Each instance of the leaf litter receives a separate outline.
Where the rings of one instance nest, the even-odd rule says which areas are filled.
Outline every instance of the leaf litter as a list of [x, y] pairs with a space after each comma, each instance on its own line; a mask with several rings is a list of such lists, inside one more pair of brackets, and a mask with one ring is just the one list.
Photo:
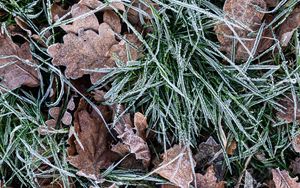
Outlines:
[[[70, 126], [67, 151], [69, 163], [77, 169], [77, 175], [98, 181], [102, 180], [101, 170], [106, 169], [117, 163], [122, 158], [127, 158], [130, 165], [121, 162], [119, 166], [134, 169], [139, 168], [147, 172], [149, 169], [174, 184], [161, 187], [188, 187], [192, 185], [199, 187], [216, 188], [221, 188], [225, 187], [226, 182], [221, 180], [224, 174], [217, 162], [222, 160], [222, 147], [211, 137], [206, 141], [199, 144], [197, 151], [193, 153], [189, 146], [181, 145], [173, 145], [161, 155], [158, 164], [154, 164], [155, 157], [149, 146], [150, 139], [147, 134], [149, 128], [145, 115], [139, 112], [127, 113], [118, 121], [114, 127], [107, 127], [107, 122], [112, 123], [115, 116], [115, 110], [101, 103], [105, 103], [105, 92], [101, 90], [95, 90], [92, 94], [94, 100], [100, 103], [96, 108], [103, 114], [102, 119], [94, 108], [88, 104], [82, 97], [77, 106], [71, 98], [65, 111], [61, 106], [49, 108], [49, 118], [45, 123], [49, 128], [53, 129], [57, 126]], [[104, 4], [97, 0], [82, 0], [66, 9], [59, 4], [53, 3], [51, 9], [53, 21], [57, 21], [69, 12], [72, 22], [61, 26], [65, 33], [62, 43], [56, 43], [48, 47], [48, 52], [52, 59], [52, 65], [65, 67], [65, 78], [76, 80], [87, 75], [93, 85], [106, 74], [98, 70], [117, 67], [117, 61], [127, 62], [137, 60], [143, 56], [140, 51], [142, 44], [136, 36], [128, 31], [123, 33], [122, 21], [119, 16], [113, 9], [123, 12], [128, 11], [128, 19], [138, 30], [142, 30], [141, 18], [146, 25], [151, 23], [151, 7], [159, 7], [150, 1], [146, 1], [150, 6], [135, 0], [131, 5], [141, 8], [146, 14], [142, 15], [132, 8], [126, 9], [122, 3], [112, 3], [110, 7], [102, 8], [102, 23], [93, 11]], [[232, 55], [232, 47], [236, 47], [235, 58], [239, 60], [247, 60], [250, 54], [256, 56], [271, 46], [273, 42], [271, 34], [271, 28], [264, 28], [272, 17], [262, 11], [267, 11], [268, 7], [275, 7], [278, 1], [248, 0], [227, 0], [223, 8], [226, 23], [218, 23], [214, 29], [221, 46], [221, 50], [226, 51], [228, 55]], [[11, 90], [24, 86], [35, 87], [39, 85], [37, 70], [33, 67], [37, 65], [31, 54], [29, 43], [15, 44], [8, 35], [0, 34], [0, 54], [13, 57], [4, 58], [0, 60], [0, 72], [1, 78], [0, 83]], [[299, 7], [296, 7], [279, 27], [277, 33], [282, 47], [286, 47], [290, 41], [295, 31], [299, 26]], [[284, 107], [276, 112], [276, 116], [289, 124], [298, 119], [298, 101], [295, 102], [288, 97], [278, 102]], [[274, 187], [299, 187], [298, 179], [290, 177], [287, 171], [281, 171], [277, 169], [271, 169]], [[236, 153], [237, 143], [234, 139], [225, 150], [230, 157]], [[292, 162], [290, 167], [294, 174], [299, 174], [299, 158]], [[292, 140], [292, 146], [299, 154], [299, 135]], [[254, 48], [258, 31], [263, 27], [261, 39], [256, 50]], [[251, 187], [254, 181], [250, 173], [246, 171], [247, 186]], [[21, 19], [15, 19], [19, 26], [31, 36], [30, 32], [23, 24]], [[235, 25], [227, 22], [233, 22]], [[140, 161], [141, 165], [137, 165]]]

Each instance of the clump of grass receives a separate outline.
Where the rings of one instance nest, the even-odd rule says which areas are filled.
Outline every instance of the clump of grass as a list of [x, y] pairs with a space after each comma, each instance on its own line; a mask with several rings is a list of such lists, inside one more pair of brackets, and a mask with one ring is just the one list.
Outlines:
[[[181, 142], [192, 146], [195, 150], [200, 140], [204, 140], [208, 135], [212, 135], [222, 145], [225, 164], [229, 170], [226, 179], [229, 185], [237, 183], [230, 174], [234, 171], [238, 177], [246, 167], [252, 167], [260, 175], [264, 174], [264, 169], [278, 167], [287, 168], [286, 157], [289, 150], [290, 140], [297, 131], [297, 124], [289, 125], [277, 120], [273, 110], [278, 107], [277, 99], [284, 95], [292, 93], [295, 97], [299, 91], [300, 78], [298, 73], [299, 65], [299, 32], [295, 36], [288, 54], [284, 54], [277, 41], [269, 50], [270, 54], [269, 59], [258, 58], [249, 60], [246, 64], [240, 64], [233, 59], [227, 57], [220, 51], [213, 29], [215, 22], [223, 20], [221, 4], [215, 5], [212, 1], [174, 0], [154, 0], [161, 8], [157, 10], [150, 6], [153, 16], [153, 31], [144, 39], [127, 20], [125, 15], [121, 15], [124, 21], [133, 32], [143, 41], [145, 48], [144, 57], [138, 61], [131, 61], [126, 64], [117, 62], [120, 67], [103, 71], [109, 72], [98, 84], [89, 89], [101, 88], [109, 84], [110, 88], [106, 95], [109, 104], [124, 103], [129, 111], [143, 110], [149, 119], [150, 130], [156, 133], [157, 141], [164, 146], [164, 151], [176, 142]], [[76, 171], [68, 165], [66, 158], [66, 130], [46, 136], [40, 136], [37, 130], [44, 122], [41, 110], [44, 106], [57, 106], [66, 95], [64, 89], [66, 85], [81, 95], [63, 75], [59, 69], [51, 65], [45, 49], [32, 41], [33, 56], [39, 60], [43, 74], [41, 85], [37, 94], [27, 94], [17, 91], [1, 95], [0, 106], [0, 175], [7, 183], [16, 182], [23, 185], [35, 187], [39, 177], [50, 177], [54, 180], [61, 180], [66, 188], [71, 184], [69, 176], [79, 185], [87, 187], [95, 182], [79, 178], [74, 175]], [[43, 38], [45, 33], [68, 21], [53, 24], [49, 13], [51, 1], [11, 1], [9, 2], [0, 2], [0, 7], [9, 13], [21, 16], [44, 41], [48, 45], [54, 43], [56, 32], [47, 39]], [[137, 184], [141, 181], [150, 184], [149, 182], [163, 183], [164, 181], [153, 177], [151, 173], [145, 174], [139, 171], [117, 170], [113, 167], [102, 173], [106, 181], [113, 182], [122, 185]], [[298, 1], [291, 0], [276, 11], [281, 14], [274, 19], [279, 20], [285, 17]], [[237, 156], [228, 156], [226, 152], [226, 144], [234, 139], [238, 142]], [[55, 102], [50, 103], [46, 100], [54, 82], [59, 83], [57, 98]], [[40, 15], [49, 26], [42, 31], [31, 20]], [[7, 25], [13, 22], [12, 17], [7, 20]], [[264, 156], [265, 160], [259, 160], [258, 154]], [[40, 167], [46, 164], [46, 170]], [[293, 60], [288, 63], [287, 58]], [[145, 11], [139, 10], [142, 15]], [[126, 6], [131, 6], [127, 1]], [[247, 163], [250, 158], [251, 162]]]
[[[154, 1], [160, 5], [160, 10], [152, 9], [154, 33], [149, 33], [145, 41], [137, 32], [145, 46], [144, 58], [139, 61], [129, 62], [125, 65], [120, 64], [119, 68], [111, 70], [107, 77], [99, 82], [99, 88], [111, 81], [111, 89], [105, 94], [111, 103], [125, 103], [129, 110], [138, 108], [144, 110], [149, 119], [150, 127], [157, 134], [157, 140], [166, 148], [170, 147], [174, 142], [181, 142], [196, 148], [200, 138], [205, 134], [210, 134], [216, 138], [222, 146], [226, 164], [231, 173], [232, 165], [241, 173], [248, 158], [262, 152], [265, 157], [264, 161], [251, 160], [250, 165], [259, 171], [263, 167], [257, 164], [262, 162], [264, 167], [281, 167], [286, 168], [286, 156], [290, 143], [290, 138], [297, 132], [296, 123], [288, 125], [278, 120], [274, 112], [278, 107], [277, 100], [291, 92], [295, 97], [299, 91], [299, 76], [298, 72], [299, 64], [294, 60], [298, 59], [297, 52], [299, 50], [298, 39], [293, 42], [297, 46], [291, 50], [292, 62], [287, 63], [285, 54], [276, 39], [274, 44], [269, 50], [270, 58], [257, 57], [249, 60], [244, 64], [229, 58], [220, 51], [213, 29], [216, 22], [223, 20], [222, 10], [208, 1], [176, 0]], [[297, 1], [291, 1], [283, 6], [277, 8], [278, 16], [273, 20], [283, 20], [295, 5]], [[234, 139], [238, 144], [237, 156], [229, 157], [226, 152], [226, 143]]]

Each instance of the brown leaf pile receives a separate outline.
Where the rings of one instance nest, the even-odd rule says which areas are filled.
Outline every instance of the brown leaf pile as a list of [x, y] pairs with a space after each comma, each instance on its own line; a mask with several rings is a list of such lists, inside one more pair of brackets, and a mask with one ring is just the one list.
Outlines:
[[[106, 74], [98, 72], [93, 72], [90, 70], [97, 70], [105, 68], [112, 68], [116, 66], [115, 61], [120, 60], [126, 62], [129, 60], [137, 60], [139, 57], [138, 48], [141, 44], [135, 35], [126, 33], [125, 33], [120, 42], [116, 34], [121, 34], [122, 28], [121, 21], [118, 15], [112, 10], [108, 8], [104, 9], [103, 14], [103, 23], [100, 24], [95, 14], [90, 12], [94, 9], [103, 5], [100, 1], [94, 0], [83, 0], [71, 7], [71, 14], [74, 21], [70, 24], [60, 26], [67, 33], [63, 38], [63, 43], [57, 43], [52, 45], [48, 48], [48, 52], [53, 59], [52, 63], [57, 66], [65, 66], [66, 68], [65, 74], [67, 78], [76, 79], [83, 77], [83, 75], [90, 75], [91, 82], [94, 83]], [[122, 3], [111, 3], [113, 7], [122, 11], [126, 10]], [[61, 14], [58, 9], [57, 11], [53, 11], [53, 14], [57, 15]]]
[[39, 81], [37, 72], [35, 68], [34, 69], [35, 62], [32, 57], [29, 44], [30, 43], [26, 42], [20, 45], [15, 44], [9, 36], [0, 33], [0, 77], [0, 84], [8, 89], [13, 90], [23, 85], [31, 87], [35, 87], [39, 85]]

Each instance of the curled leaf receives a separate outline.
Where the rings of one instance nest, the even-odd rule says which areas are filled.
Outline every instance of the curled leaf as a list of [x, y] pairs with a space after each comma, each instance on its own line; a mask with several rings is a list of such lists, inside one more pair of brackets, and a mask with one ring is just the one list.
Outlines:
[[193, 180], [193, 169], [195, 166], [195, 161], [189, 157], [189, 148], [185, 146], [175, 145], [174, 146], [166, 151], [163, 155], [163, 161], [154, 171], [161, 176], [169, 180], [169, 181], [182, 188], [188, 188], [190, 184]]
[[30, 43], [26, 42], [20, 46], [16, 44], [6, 35], [0, 33], [0, 57], [1, 55], [0, 62], [0, 84], [8, 89], [13, 90], [23, 85], [31, 87], [35, 87], [39, 85], [39, 81], [37, 72], [34, 67], [35, 63], [32, 57], [29, 44]]
[[135, 129], [131, 126], [131, 122], [130, 119], [126, 121], [128, 123], [121, 123], [117, 125], [116, 125], [115, 129], [118, 134], [119, 134], [118, 138], [120, 138], [123, 144], [119, 143], [117, 145], [113, 146], [113, 151], [114, 151], [120, 154], [124, 154], [127, 148], [127, 153], [131, 152], [130, 153], [134, 154], [136, 159], [141, 160], [142, 160], [143, 164], [143, 166], [147, 168], [150, 164], [151, 156], [149, 148], [147, 143], [142, 136], [145, 135], [147, 124], [142, 125], [140, 124], [147, 123], [147, 122], [140, 122], [141, 114], [136, 112], [135, 117], [135, 128], [137, 131], [133, 130]]

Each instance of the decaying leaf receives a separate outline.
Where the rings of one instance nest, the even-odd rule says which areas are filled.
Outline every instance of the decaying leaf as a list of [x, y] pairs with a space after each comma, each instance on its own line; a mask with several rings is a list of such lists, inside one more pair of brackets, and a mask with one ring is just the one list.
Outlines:
[[203, 188], [201, 187], [210, 188], [223, 188], [225, 187], [225, 183], [224, 181], [218, 182], [217, 183], [217, 179], [215, 175], [214, 168], [215, 167], [211, 166], [209, 168], [208, 166], [207, 172], [203, 175], [199, 173], [196, 173], [196, 184], [198, 188]]
[[239, 60], [247, 60], [250, 54], [254, 55], [259, 52], [266, 50], [272, 43], [270, 37], [271, 33], [268, 28], [264, 30], [256, 52], [252, 52], [257, 36], [253, 33], [258, 31], [261, 26], [265, 14], [261, 11], [266, 11], [266, 2], [263, 0], [226, 0], [223, 8], [225, 16], [225, 19], [232, 22], [234, 20], [239, 27], [235, 27], [231, 25], [232, 29], [228, 25], [224, 23], [220, 23], [215, 26], [215, 31], [218, 39], [221, 45], [221, 50], [226, 52], [228, 55], [232, 55], [232, 46], [236, 47], [235, 48], [235, 58]]
[[116, 125], [115, 129], [118, 134], [118, 138], [120, 138], [122, 142], [117, 144], [118, 145], [114, 145], [112, 150], [120, 154], [129, 153], [130, 153], [134, 154], [136, 159], [141, 160], [142, 160], [143, 164], [143, 166], [147, 168], [148, 167], [150, 163], [151, 157], [150, 151], [147, 143], [145, 140], [145, 134], [147, 126], [148, 126], [146, 120], [140, 116], [144, 116], [140, 113], [136, 113], [134, 117], [135, 121], [134, 128], [132, 127], [130, 119], [127, 118], [126, 123], [120, 123]]
[[297, 183], [298, 179], [297, 177], [295, 178], [291, 178], [288, 173], [288, 172], [284, 170], [283, 171], [279, 171], [281, 170], [277, 168], [278, 169], [272, 169], [273, 180], [275, 185], [275, 188], [298, 188], [300, 187], [300, 183]]
[[70, 24], [66, 25], [63, 25], [60, 27], [68, 33], [70, 32], [78, 34], [77, 33], [83, 30], [92, 30], [97, 31], [99, 27], [99, 23], [95, 14], [90, 14], [91, 8], [90, 10], [87, 6], [80, 4], [76, 4], [72, 6], [71, 10], [72, 18], [76, 19]]
[[104, 12], [103, 17], [103, 21], [109, 25], [110, 25], [111, 28], [117, 33], [121, 33], [121, 28], [122, 30], [121, 23], [119, 16], [113, 11], [111, 10], [107, 10], [105, 11]]
[[175, 145], [174, 146], [166, 151], [163, 155], [163, 161], [154, 171], [161, 176], [169, 180], [169, 181], [182, 188], [188, 188], [190, 184], [193, 180], [193, 175], [192, 173], [195, 166], [195, 161], [189, 157], [189, 148], [185, 146]]
[[112, 46], [108, 53], [111, 58], [111, 60], [115, 61], [117, 60], [121, 60], [122, 62], [126, 62], [130, 60], [137, 60], [141, 54], [139, 53], [138, 48], [140, 47], [141, 43], [137, 37], [133, 34], [125, 34], [125, 39], [121, 40], [119, 43]]
[[[296, 99], [296, 102], [294, 102], [292, 97], [290, 96], [288, 96], [278, 101], [279, 104], [283, 106], [283, 108], [282, 110], [277, 112], [276, 114], [277, 118], [281, 119], [289, 123], [293, 122], [294, 120], [299, 121], [300, 119], [300, 104], [298, 101], [298, 99]], [[294, 112], [297, 115], [295, 116], [294, 117]]]
[[65, 9], [57, 3], [53, 3], [51, 6], [51, 11], [50, 9], [51, 13], [52, 19], [54, 21], [56, 21], [70, 11], [70, 7], [69, 9]]
[[14, 43], [9, 37], [5, 35], [0, 33], [0, 84], [8, 89], [12, 90], [24, 85], [24, 86], [35, 87], [39, 85], [39, 81], [37, 72], [34, 67], [35, 63], [32, 57], [29, 44], [30, 43], [26, 42], [20, 46]]
[[[74, 115], [74, 126], [75, 130], [71, 134], [68, 142], [70, 146], [68, 149], [68, 159], [69, 163], [80, 170], [77, 175], [88, 177], [99, 181], [100, 175], [100, 169], [106, 168], [114, 161], [118, 158], [115, 153], [109, 150], [108, 145], [109, 137], [107, 129], [103, 121], [96, 111], [88, 106], [82, 98]], [[100, 106], [99, 110], [105, 114], [105, 111], [109, 109]], [[75, 139], [75, 133], [77, 136], [79, 140]], [[106, 117], [106, 115], [103, 116]]]
[[300, 134], [299, 134], [293, 138], [292, 141], [292, 145], [295, 151], [299, 153], [300, 153]]
[[227, 154], [229, 155], [233, 155], [237, 147], [237, 142], [234, 140], [232, 140], [232, 141], [226, 149]]
[[214, 137], [209, 137], [206, 142], [204, 142], [200, 143], [198, 147], [198, 151], [194, 156], [195, 161], [198, 163], [202, 164], [206, 164], [210, 159], [217, 157], [215, 156], [221, 149], [221, 145], [216, 142], [213, 138]]
[[299, 27], [300, 27], [300, 6], [297, 6], [293, 11], [285, 20], [281, 25], [279, 29], [279, 38], [280, 44], [284, 47], [288, 46], [288, 44], [293, 35], [294, 31]]
[[83, 31], [83, 33], [78, 36], [72, 33], [67, 34], [63, 37], [64, 43], [62, 44], [59, 43], [52, 45], [48, 48], [48, 53], [53, 57], [52, 64], [59, 66], [65, 66], [66, 68], [65, 74], [67, 78], [76, 79], [81, 77], [85, 74], [91, 74], [91, 82], [94, 83], [104, 74], [83, 70], [86, 69], [109, 68], [116, 66], [113, 61], [109, 61], [110, 57], [106, 54], [112, 46], [118, 42], [115, 39], [114, 33], [109, 25], [103, 22], [99, 27], [98, 34], [91, 30]]
[[300, 175], [300, 157], [298, 157], [292, 161], [289, 167], [294, 175]]
[[[71, 125], [72, 121], [72, 116], [70, 112], [68, 112], [68, 110], [72, 111], [75, 109], [75, 105], [73, 97], [72, 97], [69, 102], [68, 101], [67, 107], [63, 114], [62, 114], [60, 118], [60, 114], [62, 113], [62, 107], [54, 107], [50, 108], [48, 112], [51, 118], [44, 123], [48, 126], [46, 127], [39, 127], [39, 132], [41, 135], [45, 135], [49, 133], [49, 131], [55, 130], [56, 125], [59, 124], [61, 127], [61, 123], [65, 125]], [[59, 121], [61, 122], [58, 122]]]
[[244, 184], [244, 188], [254, 188], [254, 185], [255, 181], [250, 173], [246, 170], [245, 173]]

